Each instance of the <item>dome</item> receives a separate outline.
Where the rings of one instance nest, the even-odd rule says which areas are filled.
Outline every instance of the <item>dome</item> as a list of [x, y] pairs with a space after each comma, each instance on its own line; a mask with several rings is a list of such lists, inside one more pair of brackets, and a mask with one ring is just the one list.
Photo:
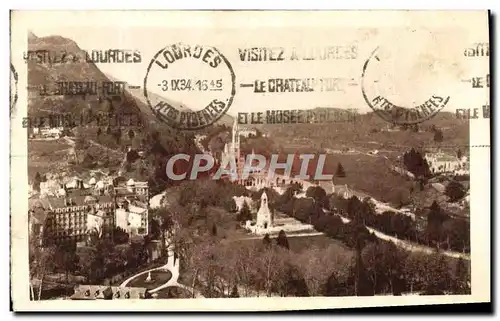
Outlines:
[[95, 177], [92, 177], [89, 181], [89, 185], [95, 185], [96, 184], [96, 180]]
[[135, 184], [135, 182], [132, 178], [127, 181], [127, 186], [134, 186]]

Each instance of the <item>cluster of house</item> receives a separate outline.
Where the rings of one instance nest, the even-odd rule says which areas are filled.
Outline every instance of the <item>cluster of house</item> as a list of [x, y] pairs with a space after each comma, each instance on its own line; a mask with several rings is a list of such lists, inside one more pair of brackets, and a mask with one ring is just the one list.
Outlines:
[[62, 184], [56, 194], [36, 199], [30, 199], [29, 220], [30, 233], [38, 234], [41, 245], [58, 244], [74, 240], [77, 244], [86, 242], [92, 233], [96, 233], [99, 237], [112, 238], [115, 230], [119, 228], [132, 236], [145, 236], [148, 232], [148, 208], [149, 190], [147, 182], [136, 182], [131, 178], [127, 182], [124, 178], [97, 182], [93, 176], [86, 185], [81, 178], [76, 177], [73, 182]]
[[64, 127], [54, 127], [46, 126], [44, 127], [35, 127], [30, 129], [29, 136], [31, 138], [55, 138], [57, 139], [61, 137], [64, 129]]
[[437, 152], [435, 153], [426, 153], [424, 157], [428, 164], [430, 170], [432, 174], [447, 173], [457, 175], [469, 175], [469, 160], [467, 156], [463, 156], [459, 158], [455, 156], [447, 154], [443, 152]]

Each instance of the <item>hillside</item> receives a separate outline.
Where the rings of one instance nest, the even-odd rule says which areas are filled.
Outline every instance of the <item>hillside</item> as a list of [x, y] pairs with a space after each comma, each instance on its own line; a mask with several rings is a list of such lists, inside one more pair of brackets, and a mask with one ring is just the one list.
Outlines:
[[[82, 171], [94, 167], [98, 164], [104, 164], [112, 157], [116, 157], [109, 150], [123, 151], [130, 145], [145, 151], [145, 159], [130, 164], [127, 168], [131, 171], [137, 171], [151, 181], [157, 180], [157, 186], [166, 183], [165, 163], [170, 155], [181, 152], [186, 153], [196, 153], [198, 148], [194, 145], [192, 132], [180, 132], [156, 121], [147, 105], [128, 91], [121, 96], [105, 97], [94, 95], [79, 96], [71, 95], [40, 95], [40, 86], [45, 86], [48, 93], [54, 93], [57, 81], [93, 81], [100, 82], [113, 81], [100, 71], [95, 64], [89, 63], [82, 59], [67, 58], [69, 55], [83, 57], [84, 53], [74, 41], [58, 36], [38, 37], [33, 34], [29, 34], [28, 39], [28, 51], [45, 50], [60, 56], [56, 61], [48, 62], [42, 62], [28, 59], [28, 116], [33, 117], [51, 114], [66, 113], [73, 115], [76, 127], [69, 128], [76, 136], [76, 149], [80, 149], [82, 162], [78, 162], [72, 166]], [[98, 127], [95, 121], [90, 123], [78, 121], [83, 116], [94, 115], [99, 112], [107, 113], [117, 117], [121, 115], [132, 115], [140, 119], [142, 124], [130, 127], [125, 127], [114, 125]], [[29, 149], [30, 162], [37, 151]], [[45, 171], [54, 170], [54, 168], [40, 168], [36, 170]], [[62, 52], [68, 53], [65, 60], [61, 61]]]
[[[268, 133], [277, 144], [289, 149], [321, 150], [327, 148], [348, 148], [353, 147], [369, 149], [386, 149], [402, 151], [412, 147], [455, 146], [467, 146], [469, 139], [469, 128], [468, 121], [457, 119], [451, 112], [441, 112], [431, 119], [420, 124], [418, 133], [410, 129], [405, 130], [398, 128], [394, 128], [374, 113], [359, 114], [354, 122], [341, 121], [332, 123], [308, 124], [267, 124], [260, 127], [263, 132]], [[444, 139], [441, 143], [434, 142], [434, 134], [431, 129], [433, 125], [442, 131]]]
[[[147, 106], [147, 101], [144, 95], [143, 88], [127, 88], [127, 90], [136, 101], [138, 105], [141, 109], [142, 113], [148, 116], [151, 120], [150, 122], [157, 122], [156, 118], [151, 111], [148, 105]], [[159, 95], [152, 92], [148, 90], [148, 95], [152, 101], [157, 101], [161, 100], [166, 102], [173, 106], [177, 109], [181, 111], [190, 111], [189, 107], [182, 103]], [[231, 116], [226, 114], [218, 121], [214, 124], [221, 125], [230, 125], [235, 121]], [[119, 80], [107, 74], [108, 78], [114, 81], [118, 81]]]

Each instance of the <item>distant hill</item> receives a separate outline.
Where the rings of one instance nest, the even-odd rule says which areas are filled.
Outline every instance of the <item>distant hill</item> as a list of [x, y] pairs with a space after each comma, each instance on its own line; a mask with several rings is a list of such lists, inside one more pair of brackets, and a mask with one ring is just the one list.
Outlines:
[[[68, 95], [63, 96], [49, 95], [40, 95], [40, 86], [46, 86], [47, 93], [53, 93], [57, 86], [56, 81], [93, 81], [101, 83], [110, 80], [98, 69], [96, 65], [85, 61], [85, 52], [72, 40], [59, 36], [38, 37], [30, 32], [28, 36], [28, 51], [46, 50], [54, 54], [50, 55], [54, 59], [51, 63], [46, 61], [40, 62], [31, 59], [27, 59], [28, 75], [28, 114], [32, 116], [45, 115], [49, 113], [72, 113], [79, 115], [89, 110], [93, 112], [106, 111], [110, 108], [110, 102], [102, 97], [89, 95], [85, 97]], [[115, 99], [112, 104], [115, 112], [133, 113], [138, 111], [137, 105], [133, 102], [131, 95], [123, 95], [121, 102]]]
[[[114, 115], [137, 115], [142, 121], [142, 126], [131, 129], [114, 125], [106, 128], [98, 127], [95, 122], [90, 124], [77, 124], [78, 128], [73, 128], [73, 132], [77, 135], [76, 140], [84, 143], [82, 149], [85, 154], [84, 159], [89, 159], [88, 164], [98, 163], [107, 158], [106, 148], [122, 150], [131, 145], [145, 151], [146, 160], [140, 169], [137, 164], [131, 164], [130, 169], [148, 177], [153, 191], [164, 189], [166, 180], [165, 164], [170, 155], [182, 152], [190, 154], [199, 152], [194, 143], [194, 133], [178, 131], [156, 120], [150, 109], [136, 92], [125, 91], [123, 95], [113, 97], [63, 95], [40, 95], [40, 86], [46, 86], [47, 93], [53, 93], [56, 87], [56, 81], [94, 81], [98, 82], [115, 81], [102, 73], [96, 65], [85, 60], [85, 52], [72, 40], [58, 36], [38, 37], [30, 32], [28, 36], [28, 51], [45, 50], [56, 54], [56, 60], [40, 62], [32, 59], [27, 59], [28, 75], [28, 116], [33, 117], [51, 114], [66, 113], [71, 114], [78, 118], [82, 115], [95, 114], [99, 112], [110, 113]], [[70, 54], [65, 59], [61, 62], [61, 56], [63, 52]], [[94, 142], [91, 148], [85, 146], [85, 142]], [[85, 164], [76, 164], [81, 168]], [[105, 148], [98, 148], [99, 144]]]
[[[285, 147], [311, 149], [317, 150], [336, 147], [363, 146], [367, 148], [392, 148], [399, 147], [403, 149], [410, 147], [442, 145], [451, 146], [466, 146], [469, 142], [469, 125], [467, 120], [458, 119], [451, 112], [441, 112], [418, 125], [418, 132], [414, 132], [412, 128], [405, 129], [400, 126], [394, 126], [384, 120], [373, 112], [358, 114], [354, 121], [345, 121], [344, 117], [337, 121], [326, 123], [296, 124], [267, 124], [255, 126], [267, 134], [278, 144]], [[433, 125], [443, 132], [444, 139], [442, 143], [434, 143]], [[331, 108], [330, 112], [335, 113], [343, 110], [338, 108]], [[326, 107], [312, 110], [326, 110]]]
[[[156, 118], [153, 114], [148, 106], [146, 98], [144, 94], [143, 88], [128, 88], [127, 91], [135, 98], [138, 103], [139, 107], [147, 107], [140, 110], [145, 114], [153, 117], [154, 121]], [[181, 111], [188, 111], [193, 110], [189, 108], [189, 107], [182, 103], [159, 95], [148, 90], [148, 95], [152, 101], [157, 101], [161, 100], [166, 102], [177, 109]], [[218, 124], [223, 124], [228, 125], [232, 124], [234, 120], [231, 116], [226, 114], [220, 120], [215, 123]], [[109, 75], [106, 76], [113, 81], [120, 81]]]

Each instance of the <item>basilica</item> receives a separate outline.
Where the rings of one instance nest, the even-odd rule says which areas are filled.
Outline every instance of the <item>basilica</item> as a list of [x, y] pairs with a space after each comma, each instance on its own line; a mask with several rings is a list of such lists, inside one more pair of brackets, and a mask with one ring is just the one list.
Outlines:
[[236, 119], [232, 128], [232, 135], [231, 142], [225, 144], [221, 157], [221, 164], [226, 167], [233, 161], [235, 161], [236, 167], [236, 176], [231, 178], [232, 182], [244, 186], [249, 189], [259, 190], [268, 187], [274, 187], [278, 184], [278, 179], [274, 180], [268, 177], [267, 165], [263, 170], [249, 172], [248, 178], [243, 178], [243, 171], [245, 166], [245, 162], [247, 158], [251, 160], [255, 154], [253, 150], [251, 154], [243, 156], [241, 150], [240, 137], [241, 133]]

